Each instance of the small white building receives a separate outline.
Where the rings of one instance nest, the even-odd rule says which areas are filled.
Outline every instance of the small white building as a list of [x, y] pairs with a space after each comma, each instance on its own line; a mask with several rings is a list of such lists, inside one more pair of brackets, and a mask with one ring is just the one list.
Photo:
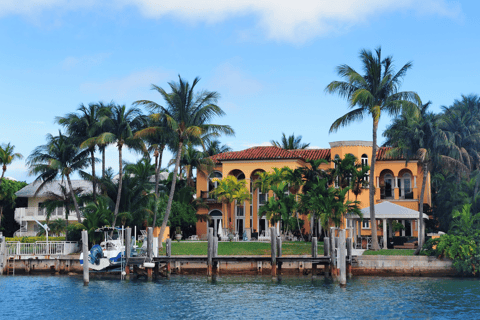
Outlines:
[[[70, 190], [66, 181], [56, 180], [47, 184], [36, 194], [35, 194], [42, 182], [35, 182], [28, 185], [17, 192], [15, 196], [20, 197], [27, 198], [28, 202], [28, 207], [20, 208], [16, 208], [14, 218], [20, 225], [20, 229], [15, 232], [14, 236], [35, 236], [39, 230], [40, 226], [34, 221], [37, 220], [43, 223], [46, 219], [45, 209], [40, 208], [40, 204], [47, 200], [52, 193], [59, 195], [62, 195], [61, 185], [66, 186], [66, 190]], [[80, 195], [92, 193], [92, 182], [84, 180], [71, 180], [73, 188], [76, 189], [80, 188], [82, 191]], [[58, 208], [50, 215], [50, 220], [60, 219], [65, 219], [65, 209], [63, 208]], [[75, 210], [70, 210], [68, 221], [74, 222], [78, 221]]]

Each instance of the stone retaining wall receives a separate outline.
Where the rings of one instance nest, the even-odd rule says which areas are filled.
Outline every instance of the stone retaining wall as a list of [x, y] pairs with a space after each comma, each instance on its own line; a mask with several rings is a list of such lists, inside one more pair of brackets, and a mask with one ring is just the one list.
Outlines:
[[353, 275], [379, 275], [383, 276], [394, 275], [406, 275], [429, 276], [438, 276], [455, 275], [456, 272], [452, 265], [452, 261], [447, 259], [439, 259], [435, 257], [421, 256], [370, 256], [357, 256], [356, 260], [352, 265], [352, 271]]

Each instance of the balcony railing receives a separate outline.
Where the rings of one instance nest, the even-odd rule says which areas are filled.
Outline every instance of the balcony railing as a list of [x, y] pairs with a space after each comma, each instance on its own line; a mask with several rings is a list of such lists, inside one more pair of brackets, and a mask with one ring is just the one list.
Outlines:
[[398, 198], [398, 199], [395, 198], [395, 190], [394, 188], [390, 188], [380, 187], [380, 199], [384, 200], [391, 199], [389, 200], [413, 200], [414, 198], [414, 194], [413, 189], [402, 189], [401, 192], [402, 193]]
[[201, 191], [200, 198], [210, 202], [216, 202], [217, 200], [216, 196], [207, 191]]
[[[27, 207], [25, 208], [17, 208], [15, 211], [15, 219], [19, 224], [22, 221], [34, 221], [35, 219], [41, 221], [46, 221], [46, 210], [42, 208], [36, 207]], [[63, 207], [54, 210], [50, 216], [50, 221], [58, 218], [65, 218], [65, 211]], [[76, 211], [70, 211], [69, 217], [68, 221], [72, 220], [73, 221], [77, 220]]]
[[9, 240], [6, 244], [7, 255], [12, 256], [20, 256], [53, 255], [67, 255], [75, 252], [79, 249], [78, 246], [78, 242], [62, 241], [51, 242], [47, 242], [41, 241], [33, 243], [29, 243], [11, 242]]

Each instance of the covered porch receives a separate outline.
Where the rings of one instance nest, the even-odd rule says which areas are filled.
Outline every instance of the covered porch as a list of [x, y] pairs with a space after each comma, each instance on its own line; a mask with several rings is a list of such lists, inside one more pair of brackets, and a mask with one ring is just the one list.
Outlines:
[[[420, 234], [419, 225], [419, 211], [414, 210], [386, 201], [385, 201], [375, 205], [375, 222], [378, 226], [377, 220], [381, 220], [381, 228], [377, 227], [378, 233], [382, 238], [379, 244], [385, 249], [387, 249], [388, 238], [393, 238], [394, 234], [393, 227], [393, 221], [409, 221], [411, 228], [411, 236]], [[354, 237], [356, 244], [362, 239], [362, 228], [366, 231], [370, 230], [370, 207], [367, 207], [361, 210], [363, 217], [363, 222], [358, 215], [347, 215], [347, 225], [353, 228]], [[423, 219], [428, 219], [427, 215], [423, 213]], [[423, 224], [423, 234], [425, 234], [425, 224]], [[367, 238], [367, 248], [368, 250], [368, 235]], [[414, 231], [413, 224], [415, 222], [415, 229]]]

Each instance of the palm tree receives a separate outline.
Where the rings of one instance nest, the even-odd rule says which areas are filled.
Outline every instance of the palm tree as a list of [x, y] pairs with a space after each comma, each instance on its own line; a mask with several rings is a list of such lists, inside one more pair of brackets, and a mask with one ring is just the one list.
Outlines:
[[222, 179], [215, 178], [214, 181], [218, 181], [218, 185], [212, 192], [213, 195], [217, 197], [217, 199], [227, 205], [227, 215], [224, 223], [224, 227], [228, 227], [227, 221], [229, 217], [234, 221], [233, 227], [235, 231], [236, 229], [234, 215], [230, 213], [230, 208], [231, 204], [235, 201], [242, 203], [246, 201], [251, 201], [250, 197], [250, 193], [246, 187], [246, 181], [242, 179], [243, 180], [237, 180], [236, 176], [229, 175]]
[[[370, 216], [372, 221], [375, 221], [374, 200], [375, 186], [374, 188], [375, 167], [377, 148], [377, 130], [382, 111], [386, 112], [391, 115], [396, 115], [406, 106], [413, 106], [421, 104], [419, 96], [414, 92], [409, 91], [403, 92], [399, 92], [399, 88], [402, 80], [408, 70], [412, 67], [412, 63], [408, 62], [397, 72], [394, 71], [393, 60], [391, 56], [382, 59], [380, 47], [375, 50], [375, 54], [368, 50], [364, 49], [360, 51], [360, 58], [363, 65], [364, 75], [360, 74], [348, 65], [340, 65], [337, 69], [338, 75], [347, 81], [333, 81], [325, 88], [326, 92], [335, 93], [349, 101], [349, 107], [354, 109], [342, 116], [335, 121], [330, 128], [330, 132], [335, 132], [340, 128], [346, 126], [354, 121], [361, 120], [367, 115], [371, 116], [373, 120], [373, 139], [371, 163], [371, 178], [369, 182], [370, 193], [369, 197], [370, 203]], [[376, 223], [372, 223], [371, 226], [373, 250], [379, 250], [377, 235]]]
[[[68, 235], [67, 231], [68, 225], [68, 219], [71, 210], [75, 210], [73, 199], [71, 198], [71, 194], [64, 185], [60, 184], [60, 194], [55, 193], [50, 191], [46, 192], [47, 199], [41, 204], [41, 207], [45, 208], [46, 218], [47, 222], [48, 222], [54, 210], [58, 208], [65, 208], [65, 223], [66, 239], [68, 242]], [[75, 195], [79, 194], [83, 192], [83, 188], [74, 188], [73, 192]]]
[[71, 181], [70, 176], [74, 171], [80, 171], [88, 166], [88, 150], [82, 150], [75, 145], [73, 139], [59, 132], [58, 136], [47, 135], [47, 144], [37, 147], [27, 159], [27, 164], [30, 168], [30, 175], [39, 175], [34, 181], [42, 181], [36, 192], [39, 192], [46, 184], [51, 182], [60, 175], [62, 179], [66, 178], [69, 188], [70, 195], [73, 200], [74, 205], [77, 216], [78, 222], [81, 223], [81, 218], [80, 211]]
[[290, 136], [287, 138], [285, 134], [286, 133], [282, 133], [282, 138], [280, 142], [279, 141], [271, 140], [272, 145], [281, 148], [288, 150], [302, 149], [306, 149], [310, 144], [310, 143], [301, 143], [302, 135], [295, 137], [294, 133]]
[[460, 170], [467, 169], [467, 174], [471, 171], [480, 168], [480, 97], [476, 95], [471, 95], [467, 96], [462, 96], [462, 100], [455, 100], [452, 106], [448, 107], [443, 107], [443, 114], [439, 119], [439, 127], [445, 138], [445, 144], [442, 153], [451, 157], [461, 162], [465, 167], [461, 166]]
[[[405, 108], [399, 116], [394, 119], [392, 123], [383, 134], [387, 139], [384, 145], [392, 147], [389, 154], [395, 157], [401, 157], [405, 158], [407, 164], [411, 159], [417, 159], [418, 164], [422, 166], [423, 176], [422, 186], [419, 201], [419, 216], [420, 230], [423, 231], [423, 222], [424, 196], [428, 173], [432, 170], [434, 162], [441, 158], [446, 162], [455, 160], [438, 154], [438, 146], [441, 145], [442, 137], [439, 133], [438, 126], [438, 116], [428, 110], [431, 103], [429, 102], [417, 108]], [[420, 251], [424, 241], [424, 235], [419, 233], [419, 244], [416, 253]]]
[[[180, 165], [185, 167], [187, 184], [194, 189], [193, 174], [193, 168], [206, 172], [211, 173], [214, 166], [214, 162], [210, 159], [206, 157], [204, 153], [194, 148], [192, 144], [189, 141], [183, 149], [182, 156], [180, 161]], [[174, 159], [168, 163], [170, 165], [174, 164]]]
[[84, 147], [94, 144], [93, 143], [101, 145], [105, 144], [116, 143], [119, 154], [119, 168], [118, 189], [112, 225], [112, 227], [115, 227], [117, 218], [119, 211], [123, 177], [123, 160], [122, 156], [123, 146], [126, 146], [136, 151], [140, 150], [146, 152], [145, 148], [142, 142], [134, 137], [135, 132], [144, 126], [145, 118], [139, 109], [133, 107], [127, 110], [125, 105], [114, 105], [111, 110], [111, 116], [105, 120], [109, 128], [109, 132], [105, 132], [96, 137], [87, 140], [80, 145]]
[[135, 104], [147, 106], [151, 110], [155, 110], [165, 117], [170, 128], [175, 134], [178, 144], [173, 179], [163, 223], [159, 236], [159, 242], [162, 238], [170, 215], [177, 177], [177, 173], [180, 166], [181, 152], [184, 143], [191, 139], [200, 138], [203, 134], [218, 133], [233, 135], [234, 131], [229, 125], [223, 125], [209, 124], [209, 121], [215, 116], [220, 116], [224, 115], [224, 111], [216, 104], [220, 95], [216, 92], [204, 91], [195, 93], [195, 87], [201, 79], [196, 77], [191, 85], [179, 76], [179, 82], [170, 82], [169, 85], [172, 92], [168, 94], [164, 89], [152, 84], [152, 89], [158, 92], [162, 96], [166, 103], [165, 107], [152, 101], [146, 100], [135, 101]]
[[110, 114], [110, 109], [101, 103], [98, 104], [90, 103], [88, 107], [83, 104], [80, 105], [77, 110], [80, 113], [70, 113], [63, 117], [56, 117], [56, 122], [66, 127], [69, 135], [77, 141], [75, 142], [79, 145], [88, 140], [90, 142], [85, 144], [90, 154], [92, 173], [91, 177], [93, 188], [93, 200], [96, 201], [97, 185], [96, 179], [95, 164], [97, 159], [95, 157], [95, 150], [97, 146], [93, 138], [99, 136], [102, 132], [102, 120], [105, 121], [106, 117]]
[[233, 149], [226, 145], [221, 145], [221, 142], [218, 140], [212, 140], [207, 142], [206, 141], [204, 151], [205, 157], [209, 157], [220, 153], [223, 153], [233, 151], [231, 150]]
[[14, 160], [18, 159], [22, 159], [24, 157], [19, 153], [14, 153], [14, 150], [15, 146], [14, 146], [9, 143], [7, 144], [2, 144], [2, 146], [0, 146], [0, 163], [2, 166], [2, 174], [0, 178], [0, 186], [2, 182], [2, 180], [7, 169], [7, 166], [11, 164]]

